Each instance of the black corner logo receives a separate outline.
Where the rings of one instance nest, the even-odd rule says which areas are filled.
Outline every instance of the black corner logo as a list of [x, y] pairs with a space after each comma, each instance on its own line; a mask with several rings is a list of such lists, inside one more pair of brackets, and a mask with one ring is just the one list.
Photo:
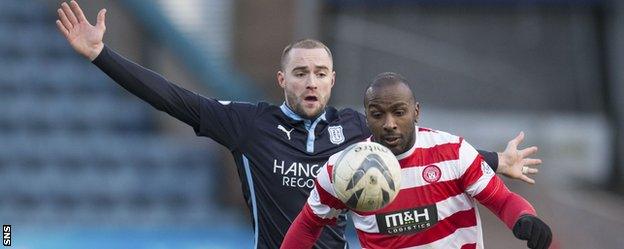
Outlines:
[[11, 225], [3, 225], [3, 229], [2, 230], [3, 234], [2, 239], [3, 246], [11, 246]]

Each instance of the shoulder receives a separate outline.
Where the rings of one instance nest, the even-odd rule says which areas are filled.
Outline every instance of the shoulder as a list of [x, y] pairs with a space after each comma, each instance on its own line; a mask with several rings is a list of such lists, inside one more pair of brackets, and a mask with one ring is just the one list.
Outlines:
[[362, 137], [368, 137], [370, 133], [366, 124], [366, 117], [361, 113], [353, 109], [349, 108], [345, 108], [338, 110], [333, 107], [328, 107], [326, 116], [329, 123], [336, 124], [346, 125], [352, 129], [357, 129], [363, 134]]
[[420, 147], [431, 147], [439, 145], [450, 144], [459, 144], [462, 142], [463, 138], [456, 135], [451, 134], [447, 132], [433, 129], [424, 127], [418, 127], [418, 140], [420, 144]]
[[265, 114], [269, 114], [274, 113], [281, 112], [280, 107], [266, 102], [260, 102], [254, 103], [250, 102], [230, 101], [218, 101], [222, 104], [228, 105], [236, 109], [240, 110], [244, 110], [248, 112], [253, 112], [257, 116]]
[[338, 114], [342, 116], [364, 116], [361, 113], [351, 108], [342, 108], [344, 109], [337, 110]]
[[364, 119], [364, 115], [353, 109], [349, 108], [338, 109], [334, 107], [330, 106], [329, 105], [326, 109], [326, 117], [330, 122], [335, 121], [342, 121], [347, 120], [358, 119], [356, 120]]
[[222, 100], [209, 98], [203, 98], [207, 100], [205, 103], [211, 105], [218, 105], [222, 106], [227, 109], [240, 110], [254, 110], [259, 109], [262, 104], [263, 103], [256, 103], [241, 101]]

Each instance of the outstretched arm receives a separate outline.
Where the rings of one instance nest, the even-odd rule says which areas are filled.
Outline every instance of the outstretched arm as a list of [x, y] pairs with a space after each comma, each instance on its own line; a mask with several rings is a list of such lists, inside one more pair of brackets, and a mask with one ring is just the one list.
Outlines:
[[241, 103], [220, 102], [213, 99], [206, 98], [176, 85], [160, 75], [137, 64], [123, 57], [104, 45], [102, 40], [105, 30], [105, 8], [99, 12], [96, 25], [91, 25], [86, 18], [77, 2], [72, 1], [68, 4], [63, 2], [58, 10], [59, 19], [56, 23], [59, 30], [76, 52], [87, 58], [121, 86], [159, 110], [163, 111], [193, 127], [196, 133], [201, 136], [208, 136], [231, 149], [235, 148], [241, 141], [253, 121], [257, 110], [256, 105]]
[[478, 201], [489, 209], [511, 229], [516, 238], [527, 241], [527, 246], [530, 248], [547, 249], [550, 244], [552, 239], [552, 233], [548, 225], [538, 218], [536, 212], [529, 202], [520, 196], [510, 191], [498, 177], [494, 176], [484, 190], [475, 197]]
[[198, 95], [182, 88], [168, 81], [163, 77], [126, 59], [105, 46], [103, 42], [103, 37], [105, 30], [105, 9], [100, 10], [95, 27], [91, 25], [84, 15], [80, 7], [76, 1], [72, 1], [68, 4], [63, 2], [58, 10], [59, 18], [56, 22], [58, 28], [76, 52], [87, 58], [125, 89], [144, 100], [159, 110], [164, 111], [192, 126], [197, 127], [199, 123], [199, 107], [201, 99]]
[[501, 179], [497, 177], [491, 169], [485, 165], [483, 159], [470, 144], [462, 140], [459, 152], [459, 158], [461, 173], [461, 184], [466, 193], [473, 197], [489, 209], [509, 227], [517, 238], [528, 241], [527, 244], [530, 248], [547, 248], [551, 241], [552, 234], [547, 225], [537, 218], [535, 210], [530, 203], [520, 196], [508, 190]]

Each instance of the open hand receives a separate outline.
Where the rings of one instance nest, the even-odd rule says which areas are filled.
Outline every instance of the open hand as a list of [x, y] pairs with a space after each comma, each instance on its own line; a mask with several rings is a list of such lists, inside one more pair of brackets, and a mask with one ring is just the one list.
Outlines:
[[538, 148], [535, 145], [518, 151], [518, 145], [524, 140], [524, 132], [520, 132], [518, 136], [508, 142], [508, 144], [504, 152], [498, 153], [499, 159], [499, 164], [497, 172], [509, 178], [518, 179], [531, 184], [535, 183], [534, 179], [527, 176], [530, 174], [534, 174], [538, 173], [538, 169], [530, 167], [528, 166], [537, 166], [543, 162], [539, 159], [529, 158], [527, 157], [537, 152]]
[[97, 22], [95, 26], [91, 25], [84, 15], [80, 7], [76, 1], [72, 1], [68, 4], [65, 2], [62, 3], [60, 8], [57, 10], [59, 19], [56, 22], [58, 29], [65, 37], [75, 51], [92, 61], [97, 57], [104, 47], [103, 38], [105, 30], [105, 9], [100, 10], [97, 16]]

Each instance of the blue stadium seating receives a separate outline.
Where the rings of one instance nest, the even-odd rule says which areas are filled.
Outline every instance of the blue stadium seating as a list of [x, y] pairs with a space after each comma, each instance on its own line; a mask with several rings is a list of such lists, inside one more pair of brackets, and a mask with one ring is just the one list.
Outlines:
[[152, 126], [154, 110], [137, 98], [130, 97], [104, 74], [88, 62], [75, 54], [56, 30], [53, 14], [55, 2], [0, 0], [0, 114], [0, 188], [4, 191], [0, 200], [0, 221], [8, 224], [33, 225], [125, 225], [208, 224], [224, 216], [214, 200], [215, 179], [212, 164], [217, 164], [207, 145], [199, 148], [186, 142], [161, 136]]

